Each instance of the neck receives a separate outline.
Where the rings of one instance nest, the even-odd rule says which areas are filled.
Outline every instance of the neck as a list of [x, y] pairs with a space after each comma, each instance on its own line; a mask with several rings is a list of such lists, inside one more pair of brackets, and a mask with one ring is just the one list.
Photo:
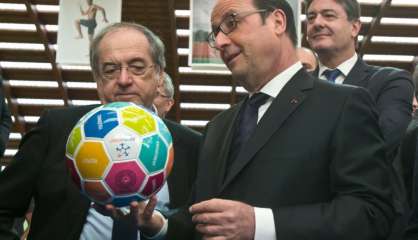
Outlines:
[[318, 55], [320, 62], [324, 65], [329, 68], [334, 69], [339, 66], [339, 65], [352, 57], [355, 53], [355, 49], [354, 48], [344, 52], [331, 51], [327, 52], [327, 51], [322, 52], [318, 51]]
[[279, 52], [277, 55], [277, 59], [273, 60], [271, 66], [263, 72], [257, 75], [246, 76], [249, 78], [245, 81], [242, 83], [247, 83], [246, 85], [242, 84], [244, 88], [251, 93], [259, 92], [263, 87], [275, 77], [290, 67], [298, 61], [295, 49], [288, 47], [289, 50], [280, 54]]

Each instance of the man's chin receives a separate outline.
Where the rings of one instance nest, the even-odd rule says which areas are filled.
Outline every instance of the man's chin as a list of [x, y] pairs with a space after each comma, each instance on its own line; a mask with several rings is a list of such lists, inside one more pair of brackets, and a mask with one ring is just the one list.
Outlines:
[[118, 97], [114, 99], [116, 100], [114, 101], [125, 102], [130, 102], [134, 103], [138, 105], [143, 105], [143, 103], [140, 99], [131, 97]]
[[333, 44], [329, 42], [321, 41], [316, 43], [311, 44], [311, 49], [316, 52], [328, 51], [328, 50], [333, 48]]

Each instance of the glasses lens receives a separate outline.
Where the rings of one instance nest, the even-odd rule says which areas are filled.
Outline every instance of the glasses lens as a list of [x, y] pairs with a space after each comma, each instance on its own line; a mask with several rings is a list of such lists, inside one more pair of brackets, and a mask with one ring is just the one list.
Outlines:
[[142, 65], [138, 65], [132, 64], [133, 65], [128, 65], [128, 71], [134, 75], [139, 76], [139, 75], [143, 75], [146, 71], [147, 69], [148, 68]]
[[116, 65], [107, 65], [102, 68], [102, 76], [107, 79], [111, 79], [117, 76], [120, 71], [120, 67], [119, 67]]
[[121, 73], [122, 69], [126, 68], [126, 69], [130, 75], [137, 76], [141, 76], [145, 74], [149, 68], [151, 68], [155, 66], [153, 65], [146, 66], [139, 64], [130, 64], [129, 66], [123, 67], [119, 65], [107, 65], [102, 68], [102, 72], [101, 74], [104, 79], [109, 80], [115, 79], [119, 77]]
[[228, 34], [230, 33], [236, 28], [237, 24], [237, 20], [235, 18], [235, 14], [229, 16], [221, 23], [220, 28], [223, 33]]
[[210, 47], [215, 47], [215, 33], [213, 32], [211, 32], [208, 36], [207, 40]]

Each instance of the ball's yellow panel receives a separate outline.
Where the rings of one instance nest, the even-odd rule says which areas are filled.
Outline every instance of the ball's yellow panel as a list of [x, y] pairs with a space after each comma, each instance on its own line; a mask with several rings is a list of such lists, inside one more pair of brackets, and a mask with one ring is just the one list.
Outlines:
[[80, 149], [75, 157], [75, 161], [80, 174], [83, 179], [101, 179], [102, 176], [109, 162], [108, 156], [105, 152], [103, 144], [100, 142], [84, 141], [80, 147]]
[[155, 120], [150, 112], [134, 106], [130, 106], [132, 107], [127, 107], [121, 111], [122, 121], [123, 124], [128, 127], [135, 131], [139, 134], [142, 135], [146, 135], [152, 133], [156, 131], [156, 124]]

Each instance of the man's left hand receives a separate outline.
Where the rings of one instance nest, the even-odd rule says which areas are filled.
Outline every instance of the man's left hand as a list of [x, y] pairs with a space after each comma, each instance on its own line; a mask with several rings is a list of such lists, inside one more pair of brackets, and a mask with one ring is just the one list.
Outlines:
[[212, 199], [192, 205], [189, 210], [192, 215], [193, 215], [192, 220], [196, 225], [196, 230], [203, 235], [203, 239], [253, 239], [255, 232], [255, 217], [254, 208], [251, 206], [241, 202], [221, 199]]
[[104, 215], [112, 217], [114, 219], [122, 220], [126, 224], [132, 225], [139, 229], [143, 233], [149, 236], [153, 236], [160, 231], [164, 224], [164, 221], [161, 214], [155, 214], [154, 209], [157, 203], [157, 199], [156, 196], [152, 196], [147, 203], [144, 201], [141, 202], [133, 201], [130, 204], [130, 211], [127, 212], [122, 209], [118, 208], [111, 204], [107, 204], [106, 206], [94, 205], [95, 209]]

